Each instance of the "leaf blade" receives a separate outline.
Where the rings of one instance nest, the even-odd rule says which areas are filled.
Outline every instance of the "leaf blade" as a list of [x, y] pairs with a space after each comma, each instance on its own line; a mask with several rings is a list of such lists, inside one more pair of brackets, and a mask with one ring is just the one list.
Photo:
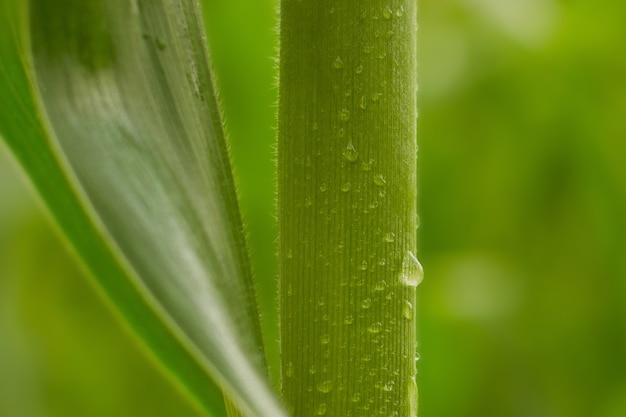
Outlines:
[[[213, 377], [253, 415], [280, 415], [281, 411], [266, 384], [254, 298], [241, 227], [217, 105], [214, 95], [195, 2], [80, 2], [67, 0], [52, 7], [43, 0], [31, 2], [31, 29], [35, 74], [44, 111], [30, 137], [36, 137], [36, 152], [17, 140], [19, 126], [8, 123], [2, 128], [9, 144], [30, 174], [64, 230], [84, 258], [118, 308], [148, 310], [153, 315], [136, 317], [135, 331], [147, 320], [160, 329], [160, 338], [141, 335], [153, 348], [161, 343], [171, 343], [168, 352], [190, 359], [183, 368], [194, 368], [195, 378], [179, 372], [178, 376], [213, 415], [223, 415], [223, 405], [215, 405], [218, 388], [207, 379]], [[86, 243], [67, 214], [79, 217], [83, 233], [99, 237], [100, 251], [90, 259], [79, 246]], [[75, 205], [53, 210], [59, 199], [47, 191], [62, 185], [64, 198]], [[115, 273], [116, 288], [111, 288], [99, 270], [102, 259]], [[28, 74], [23, 71], [19, 95], [13, 97], [30, 97]], [[33, 152], [50, 160], [47, 165], [33, 162]], [[59, 177], [50, 182], [45, 179], [51, 170]], [[13, 52], [25, 51], [23, 45], [14, 45]], [[25, 111], [36, 109], [37, 103], [30, 102]], [[209, 404], [205, 404], [203, 391], [208, 392]], [[5, 77], [3, 89], [11, 88]], [[84, 216], [85, 209], [91, 210], [91, 217]], [[14, 82], [13, 68], [9, 77]]]

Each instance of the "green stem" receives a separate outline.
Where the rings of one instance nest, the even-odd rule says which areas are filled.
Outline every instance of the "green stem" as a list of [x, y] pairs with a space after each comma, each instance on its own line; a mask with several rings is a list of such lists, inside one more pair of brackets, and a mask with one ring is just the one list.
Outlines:
[[415, 382], [415, 288], [421, 279], [421, 267], [414, 256], [416, 244], [416, 3], [412, 0], [282, 0], [278, 153], [278, 194], [282, 392], [293, 416], [415, 416], [417, 393]]

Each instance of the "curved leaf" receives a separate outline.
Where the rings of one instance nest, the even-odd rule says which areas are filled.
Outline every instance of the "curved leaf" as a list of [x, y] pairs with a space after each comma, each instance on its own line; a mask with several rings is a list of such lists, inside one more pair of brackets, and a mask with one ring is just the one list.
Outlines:
[[[211, 77], [197, 3], [191, 0], [132, 1], [128, 0], [31, 0], [28, 17], [19, 0], [4, 0], [0, 24], [0, 52], [5, 60], [0, 70], [0, 131], [36, 186], [61, 228], [124, 318], [203, 406], [214, 416], [224, 415], [220, 389], [252, 416], [279, 416], [283, 414], [267, 382], [251, 277], [237, 202]], [[27, 27], [32, 49], [25, 43]]]

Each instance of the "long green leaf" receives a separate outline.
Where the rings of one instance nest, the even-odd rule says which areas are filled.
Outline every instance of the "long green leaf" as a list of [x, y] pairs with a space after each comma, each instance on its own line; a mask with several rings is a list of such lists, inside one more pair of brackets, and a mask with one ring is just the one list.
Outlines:
[[258, 321], [244, 239], [218, 108], [214, 93], [197, 3], [191, 0], [132, 1], [128, 0], [32, 0], [27, 11], [21, 0], [2, 0], [0, 19], [0, 132], [31, 178], [57, 222], [122, 316], [212, 416], [224, 415], [221, 389], [251, 416], [283, 415], [266, 379]]

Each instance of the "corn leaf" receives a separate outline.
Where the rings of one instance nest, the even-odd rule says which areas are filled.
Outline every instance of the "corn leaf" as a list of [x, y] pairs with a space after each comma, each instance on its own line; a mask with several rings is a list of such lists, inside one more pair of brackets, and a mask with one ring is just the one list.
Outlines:
[[225, 415], [222, 393], [250, 416], [282, 416], [281, 408], [267, 380], [252, 281], [225, 140], [210, 70], [198, 5], [192, 0], [30, 0], [0, 0], [0, 133], [28, 175], [64, 234], [122, 317], [193, 397], [214, 417]]

